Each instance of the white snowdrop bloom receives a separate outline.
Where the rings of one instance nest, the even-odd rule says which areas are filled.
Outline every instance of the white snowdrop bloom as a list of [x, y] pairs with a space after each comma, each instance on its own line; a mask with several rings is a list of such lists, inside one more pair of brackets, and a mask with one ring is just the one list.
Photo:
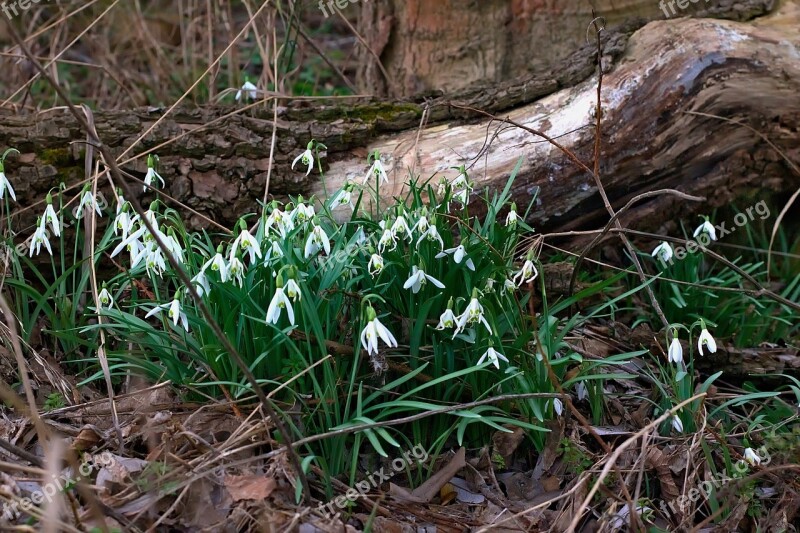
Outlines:
[[468, 205], [469, 201], [470, 193], [470, 189], [464, 189], [454, 192], [453, 197], [456, 200], [460, 202], [463, 206]]
[[293, 327], [295, 324], [295, 317], [292, 303], [285, 293], [284, 287], [279, 285], [269, 305], [266, 319], [267, 323], [277, 324], [283, 310], [286, 310], [289, 320]]
[[457, 326], [454, 337], [466, 327], [466, 325], [470, 324], [482, 323], [491, 335], [492, 331], [491, 328], [484, 316], [484, 310], [477, 297], [477, 291], [474, 291], [470, 302], [462, 315], [459, 316], [457, 320]]
[[503, 289], [510, 293], [513, 293], [517, 288], [516, 284], [511, 280], [509, 279], [505, 279]]
[[256, 100], [258, 95], [258, 87], [248, 80], [246, 80], [242, 86], [237, 92], [235, 96], [235, 101], [239, 102], [243, 96], [251, 100]]
[[330, 255], [330, 240], [323, 228], [315, 224], [307, 239], [304, 252], [304, 257], [307, 259], [319, 252], [321, 249], [324, 250], [326, 255]]
[[281, 258], [285, 256], [278, 242], [270, 239], [270, 244], [265, 252], [264, 265], [267, 267], [271, 260]]
[[243, 263], [235, 256], [230, 258], [228, 266], [229, 278], [236, 284], [241, 288], [243, 285], [243, 277], [245, 268]]
[[581, 381], [576, 384], [576, 391], [578, 402], [588, 398], [588, 392], [585, 382]]
[[161, 248], [152, 244], [147, 246], [148, 250], [145, 256], [145, 261], [146, 269], [148, 273], [152, 272], [161, 277], [164, 271], [167, 269], [165, 260]]
[[396, 219], [391, 228], [392, 233], [397, 236], [401, 233], [405, 233], [409, 240], [409, 241], [413, 239], [412, 231], [403, 215], [399, 215]]
[[179, 298], [179, 294], [176, 295], [172, 302], [157, 306], [150, 310], [145, 316], [146, 319], [159, 314], [165, 309], [168, 309], [168, 316], [175, 326], [177, 327], [179, 320], [185, 331], [189, 332], [188, 320], [186, 315], [182, 309]]
[[285, 213], [279, 208], [275, 206], [266, 220], [265, 225], [265, 234], [268, 230], [272, 229], [281, 235], [282, 239], [286, 237], [287, 233], [293, 229], [293, 224], [291, 221], [291, 217]]
[[554, 410], [557, 416], [561, 416], [563, 412], [563, 405], [562, 401], [558, 398], [554, 398], [553, 400], [553, 404]]
[[48, 194], [48, 199], [50, 199], [47, 204], [42, 220], [42, 225], [50, 224], [51, 229], [53, 234], [58, 238], [61, 234], [61, 227], [59, 219], [57, 214], [52, 204], [49, 193]]
[[16, 197], [15, 192], [10, 182], [5, 175], [4, 171], [0, 169], [0, 199], [4, 199], [7, 191], [9, 195], [16, 203]]
[[[616, 532], [627, 526], [630, 522], [630, 509], [629, 504], [624, 504], [610, 519], [608, 523], [608, 530], [611, 532]], [[639, 505], [636, 506], [636, 513], [643, 518], [645, 521], [652, 511], [650, 507]]]
[[423, 213], [412, 228], [412, 232], [416, 232], [425, 233], [429, 229], [430, 223], [428, 219], [427, 214], [423, 212]]
[[470, 188], [467, 178], [466, 174], [462, 171], [451, 183], [451, 187], [455, 190]]
[[538, 276], [538, 272], [533, 262], [529, 259], [525, 261], [522, 267], [517, 273], [512, 276], [513, 281], [517, 284], [518, 287], [521, 287], [523, 283], [530, 283]]
[[488, 360], [488, 362], [492, 364], [498, 369], [501, 367], [499, 361], [501, 360], [507, 363], [509, 362], [507, 358], [502, 354], [496, 351], [493, 346], [489, 346], [487, 350], [481, 357], [478, 361], [476, 366], [479, 366]]
[[315, 208], [311, 205], [306, 204], [301, 202], [295, 208], [292, 213], [292, 217], [296, 220], [301, 224], [303, 224], [313, 218], [315, 214]]
[[756, 452], [751, 448], [749, 447], [744, 450], [744, 459], [752, 466], [756, 465], [760, 465], [762, 460]]
[[380, 254], [384, 253], [388, 245], [390, 251], [395, 249], [397, 245], [396, 235], [389, 229], [385, 229], [378, 243], [378, 250]]
[[376, 156], [372, 165], [363, 179], [362, 184], [364, 184], [372, 177], [379, 179], [381, 183], [388, 183], [388, 177], [379, 156]]
[[306, 177], [308, 176], [313, 168], [314, 164], [314, 160], [313, 153], [311, 149], [311, 142], [305, 151], [295, 158], [292, 164], [292, 169], [294, 169], [295, 165], [299, 162], [307, 167]]
[[509, 212], [506, 217], [505, 224], [506, 227], [512, 227], [516, 226], [519, 220], [519, 217], [517, 213], [516, 205], [517, 204], [513, 203]]
[[672, 419], [672, 426], [675, 431], [679, 433], [682, 433], [684, 429], [683, 426], [682, 422], [678, 416], [673, 416]]
[[368, 266], [368, 271], [372, 277], [379, 273], [383, 270], [384, 266], [384, 261], [382, 257], [378, 254], [372, 254], [369, 261]]
[[102, 213], [98, 204], [95, 197], [87, 187], [82, 193], [75, 215], [77, 219], [82, 217], [84, 208], [92, 209], [96, 212], [98, 216], [102, 217]]
[[418, 249], [421, 241], [425, 239], [429, 241], [437, 241], [440, 245], [440, 251], [444, 251], [444, 246], [442, 238], [439, 233], [437, 228], [435, 225], [431, 224], [423, 234], [418, 238], [416, 245]]
[[446, 328], [453, 328], [456, 324], [457, 318], [449, 306], [440, 316], [439, 322], [435, 329], [442, 331]]
[[191, 280], [194, 287], [199, 297], [202, 297], [211, 293], [211, 288], [204, 270], [201, 269]]
[[143, 191], [147, 191], [150, 186], [152, 185], [153, 181], [157, 179], [161, 184], [161, 188], [165, 187], [165, 181], [156, 170], [152, 167], [148, 167], [144, 180], [144, 184]]
[[33, 257], [34, 254], [38, 255], [40, 253], [42, 245], [43, 245], [52, 257], [52, 250], [44, 224], [40, 221], [36, 226], [31, 242], [29, 250], [29, 257]]
[[345, 205], [349, 205], [352, 211], [354, 207], [352, 200], [352, 192], [344, 188], [337, 192], [334, 196], [331, 201], [332, 210]]
[[714, 225], [710, 223], [710, 222], [707, 218], [701, 225], [696, 228], [693, 234], [693, 237], [698, 237], [702, 233], [708, 234], [712, 241], [717, 240], [716, 231]]
[[246, 227], [242, 223], [242, 229], [239, 235], [234, 241], [231, 249], [230, 256], [232, 257], [236, 254], [237, 250], [241, 250], [244, 253], [248, 253], [250, 264], [254, 265], [257, 259], [255, 258], [262, 259], [262, 255], [258, 241], [250, 233]]
[[651, 255], [658, 258], [665, 263], [669, 263], [673, 256], [673, 250], [671, 246], [666, 242], [662, 242], [652, 251]]
[[211, 271], [219, 273], [220, 281], [224, 283], [230, 278], [229, 266], [221, 252], [221, 247], [217, 249], [217, 253], [202, 266], [202, 271], [204, 271], [210, 267]]
[[300, 287], [294, 279], [290, 279], [286, 282], [285, 289], [285, 294], [293, 301], [301, 300], [302, 296]]
[[101, 290], [98, 295], [98, 301], [101, 307], [110, 308], [114, 305], [114, 300], [112, 296], [104, 284]]
[[434, 285], [440, 288], [446, 287], [437, 279], [427, 274], [421, 269], [416, 266], [413, 266], [411, 275], [406, 281], [403, 286], [404, 289], [411, 289], [414, 294], [418, 293], [428, 280]]
[[466, 257], [466, 261], [465, 263], [468, 268], [473, 271], [475, 270], [474, 264], [471, 258], [469, 258], [463, 245], [459, 245], [458, 247], [452, 248], [447, 249], [439, 253], [435, 257], [438, 259], [446, 256], [452, 254], [454, 259], [457, 264], [460, 264]]
[[147, 229], [142, 225], [137, 230], [130, 234], [115, 247], [110, 256], [112, 258], [119, 254], [122, 250], [126, 249], [131, 252], [134, 248], [138, 251], [142, 246], [141, 239], [144, 235]]
[[679, 364], [683, 362], [683, 353], [682, 346], [677, 336], [677, 332], [675, 332], [672, 340], [668, 349], [668, 361], [671, 363]]
[[165, 239], [161, 236], [166, 247], [172, 256], [180, 263], [184, 263], [184, 251], [182, 247], [177, 239], [174, 235], [171, 229]]
[[369, 321], [362, 331], [360, 337], [362, 347], [367, 351], [370, 356], [378, 353], [378, 341], [379, 337], [389, 347], [398, 347], [397, 341], [393, 335], [378, 319], [374, 310], [370, 307], [368, 310], [368, 315]]
[[114, 234], [117, 235], [120, 230], [122, 233], [121, 237], [124, 241], [129, 234], [134, 225], [134, 222], [126, 208], [117, 213], [116, 217], [114, 221]]
[[717, 350], [717, 345], [715, 340], [704, 326], [698, 339], [698, 348], [700, 355], [704, 355], [703, 347], [706, 345], [710, 353], [715, 353]]
[[133, 269], [143, 260], [148, 252], [148, 248], [139, 240], [133, 240], [127, 244], [126, 248], [129, 253], [130, 261], [130, 268]]

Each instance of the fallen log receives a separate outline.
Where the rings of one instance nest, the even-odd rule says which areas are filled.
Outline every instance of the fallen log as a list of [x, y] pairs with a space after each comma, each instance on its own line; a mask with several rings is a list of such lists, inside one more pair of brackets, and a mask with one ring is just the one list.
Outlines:
[[[165, 117], [164, 108], [95, 113], [97, 132], [118, 155], [156, 124], [132, 151], [134, 155], [152, 149], [159, 154], [168, 194], [218, 222], [230, 226], [239, 214], [257, 209], [272, 162], [270, 193], [279, 197], [299, 194], [323, 197], [367, 172], [366, 153], [377, 149], [383, 154], [391, 182], [381, 190], [386, 196], [403, 194], [409, 169], [426, 176], [436, 172], [453, 175], [450, 167], [464, 163], [476, 185], [475, 194], [504, 186], [519, 157], [524, 159], [512, 193], [520, 206], [530, 201], [537, 185], [541, 191], [529, 218], [539, 231], [599, 228], [609, 219], [591, 178], [552, 146], [521, 130], [488, 120], [467, 108], [487, 109], [550, 135], [590, 166], [597, 78], [591, 46], [574, 55], [574, 68], [493, 88], [419, 101], [390, 102], [372, 101], [345, 106], [294, 103], [278, 109], [276, 154], [271, 163], [269, 157], [273, 124], [271, 109], [257, 108], [236, 114], [234, 108], [177, 109]], [[797, 188], [800, 181], [769, 145], [745, 127], [709, 117], [715, 115], [741, 121], [764, 134], [797, 162], [800, 143], [795, 133], [800, 126], [800, 45], [798, 5], [790, 2], [775, 14], [748, 23], [706, 19], [688, 19], [651, 22], [631, 35], [608, 34], [602, 98], [604, 121], [601, 175], [610, 199], [617, 208], [638, 194], [658, 188], [672, 188], [708, 198], [708, 205], [697, 206], [669, 197], [651, 198], [621, 216], [623, 224], [642, 230], [672, 231], [679, 219], [690, 220], [692, 211], [728, 205], [740, 200], [754, 204], [756, 197], [785, 195]], [[71, 184], [83, 178], [82, 143], [83, 136], [74, 120], [62, 109], [31, 115], [2, 114], [0, 144], [19, 148], [23, 153], [5, 165], [23, 207], [34, 203], [61, 180]], [[290, 163], [311, 137], [329, 147], [322, 161], [326, 179], [290, 170]], [[143, 177], [145, 158], [125, 161], [122, 167]], [[207, 225], [201, 217], [189, 216], [190, 227]]]

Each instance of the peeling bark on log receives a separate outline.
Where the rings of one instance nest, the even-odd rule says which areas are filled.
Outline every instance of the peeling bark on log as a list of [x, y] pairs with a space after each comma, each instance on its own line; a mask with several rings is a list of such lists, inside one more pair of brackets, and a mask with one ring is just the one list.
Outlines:
[[[685, 113], [695, 111], [739, 119], [767, 135], [795, 161], [800, 161], [800, 60], [800, 44], [798, 4], [785, 5], [782, 12], [750, 23], [703, 19], [672, 20], [649, 23], [627, 39], [625, 33], [609, 35], [609, 58], [603, 91], [604, 124], [602, 176], [610, 198], [617, 208], [641, 192], [668, 187], [709, 198], [710, 206], [722, 206], [744, 197], [793, 191], [800, 181], [762, 140], [743, 127]], [[320, 178], [289, 170], [292, 159], [312, 137], [330, 147], [322, 162], [329, 194], [349, 179], [361, 178], [367, 170], [366, 153], [377, 148], [385, 155], [391, 183], [381, 189], [388, 196], [402, 193], [409, 167], [426, 176], [461, 163], [472, 165], [470, 177], [477, 182], [476, 195], [486, 187], [502, 188], [520, 155], [525, 158], [513, 190], [517, 204], [527, 204], [536, 185], [542, 190], [530, 221], [541, 231], [601, 227], [608, 219], [592, 180], [551, 146], [518, 129], [504, 128], [494, 137], [498, 124], [449, 105], [453, 101], [495, 111], [555, 137], [588, 163], [591, 155], [596, 84], [591, 46], [573, 55], [570, 69], [557, 70], [547, 76], [425, 101], [390, 103], [375, 101], [349, 106], [325, 107], [297, 102], [279, 110], [277, 146], [270, 188], [272, 194], [325, 195]], [[136, 153], [174, 139], [169, 145], [158, 149], [169, 194], [221, 223], [230, 225], [239, 214], [255, 210], [265, 188], [273, 112], [264, 109], [224, 118], [234, 108], [206, 108], [174, 112], [143, 140]], [[62, 110], [32, 116], [1, 115], [0, 144], [17, 147], [24, 153], [8, 160], [6, 167], [23, 207], [40, 199], [61, 180], [71, 184], [84, 176], [79, 144], [67, 145], [85, 138], [72, 118]], [[95, 112], [96, 129], [103, 141], [119, 154], [164, 113], [163, 108], [125, 112]], [[690, 220], [689, 210], [701, 208], [665, 196], [640, 204], [621, 217], [624, 224], [640, 229], [671, 231], [677, 219]], [[142, 158], [122, 166], [143, 176], [146, 164]], [[189, 217], [190, 227], [204, 226], [200, 217]], [[425, 110], [427, 119], [421, 133], [417, 129]], [[178, 137], [202, 126], [203, 130]]]

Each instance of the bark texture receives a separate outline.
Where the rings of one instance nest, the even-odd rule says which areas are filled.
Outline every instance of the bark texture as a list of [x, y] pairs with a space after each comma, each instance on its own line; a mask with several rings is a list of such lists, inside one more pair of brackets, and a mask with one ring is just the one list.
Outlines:
[[[658, 0], [519, 0], [372, 0], [362, 3], [360, 30], [370, 48], [360, 50], [358, 83], [363, 92], [392, 97], [400, 97], [431, 90], [455, 91], [482, 81], [501, 82], [525, 74], [542, 73], [564, 63], [577, 46], [585, 42], [589, 23], [595, 15], [603, 17], [608, 28], [634, 25], [638, 28], [647, 22], [685, 16], [726, 18], [734, 20], [745, 20], [763, 14], [772, 7], [774, 0], [666, 0], [662, 3]], [[377, 57], [381, 60], [391, 79], [378, 68]]]
[[[700, 112], [743, 121], [765, 134], [793, 160], [800, 161], [800, 60], [799, 7], [793, 2], [774, 15], [748, 23], [701, 18], [652, 22], [629, 36], [609, 33], [603, 90], [604, 125], [601, 173], [611, 201], [617, 208], [639, 193], [665, 187], [707, 197], [711, 207], [725, 206], [739, 199], [791, 193], [800, 182], [771, 147], [745, 127], [690, 113]], [[597, 76], [592, 67], [593, 53], [586, 47], [570, 58], [570, 68], [555, 69], [547, 76], [482, 87], [450, 97], [433, 97], [420, 101], [389, 102], [373, 101], [346, 106], [325, 106], [297, 103], [279, 109], [270, 193], [277, 196], [333, 193], [349, 179], [361, 179], [367, 171], [366, 154], [376, 148], [383, 154], [391, 182], [380, 190], [387, 196], [402, 195], [409, 168], [427, 177], [435, 172], [448, 174], [450, 166], [467, 164], [478, 193], [503, 186], [520, 156], [524, 159], [513, 190], [518, 205], [526, 205], [538, 185], [540, 193], [529, 220], [541, 231], [598, 228], [608, 220], [592, 179], [570, 162], [558, 150], [520, 129], [510, 128], [453, 105], [460, 102], [491, 110], [553, 136], [591, 166]], [[269, 165], [272, 113], [268, 108], [230, 115], [235, 108], [201, 108], [174, 111], [138, 144], [135, 153], [158, 146], [168, 194], [229, 227], [241, 213], [255, 210], [263, 194]], [[19, 147], [23, 154], [9, 158], [6, 169], [23, 207], [39, 200], [61, 180], [72, 184], [83, 177], [82, 143], [85, 136], [67, 112], [58, 110], [31, 116], [1, 115], [0, 145]], [[128, 147], [165, 112], [152, 107], [126, 112], [96, 112], [97, 133], [118, 154]], [[674, 231], [679, 221], [695, 222], [691, 210], [709, 208], [666, 197], [645, 201], [622, 216], [623, 222], [636, 229]], [[311, 137], [330, 147], [321, 161], [327, 178], [290, 169], [290, 163]], [[142, 178], [145, 170], [144, 157], [125, 163], [121, 166]], [[187, 215], [191, 227], [206, 225], [201, 218]], [[42, 210], [26, 210], [27, 217]]]

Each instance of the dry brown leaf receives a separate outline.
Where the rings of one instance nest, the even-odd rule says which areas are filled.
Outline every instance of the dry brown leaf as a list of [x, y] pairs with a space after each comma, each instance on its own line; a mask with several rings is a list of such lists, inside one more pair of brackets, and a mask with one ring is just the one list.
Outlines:
[[493, 434], [492, 438], [494, 453], [499, 454], [508, 464], [508, 460], [525, 438], [525, 432], [522, 427], [505, 425], [506, 428], [512, 430], [512, 433], [497, 431]]
[[265, 500], [273, 491], [277, 485], [274, 479], [265, 475], [246, 475], [240, 476], [230, 475], [226, 475], [224, 479], [224, 483], [234, 502], [245, 500]]

